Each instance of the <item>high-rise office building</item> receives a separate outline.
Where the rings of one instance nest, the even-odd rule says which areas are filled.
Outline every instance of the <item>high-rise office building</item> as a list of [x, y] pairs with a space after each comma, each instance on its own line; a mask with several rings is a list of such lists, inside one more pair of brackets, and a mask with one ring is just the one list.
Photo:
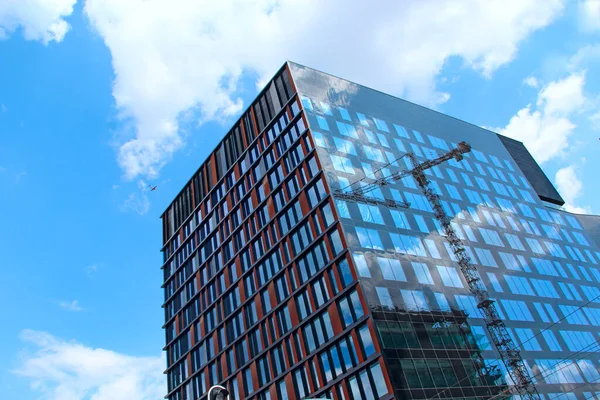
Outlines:
[[235, 399], [428, 399], [451, 398], [476, 399], [502, 398], [514, 383], [494, 346], [479, 309], [427, 198], [411, 175], [368, 192], [370, 198], [410, 203], [408, 208], [384, 205], [382, 201], [351, 201], [338, 195], [414, 167], [403, 155], [410, 152], [420, 161], [432, 160], [466, 140], [473, 148], [462, 161], [450, 160], [425, 171], [487, 289], [543, 399], [600, 399], [600, 344], [600, 262], [598, 217], [572, 215], [558, 208], [565, 202], [521, 143], [417, 105], [294, 63], [286, 63], [232, 128], [163, 214], [165, 315], [168, 400], [203, 399], [213, 384], [225, 385]]

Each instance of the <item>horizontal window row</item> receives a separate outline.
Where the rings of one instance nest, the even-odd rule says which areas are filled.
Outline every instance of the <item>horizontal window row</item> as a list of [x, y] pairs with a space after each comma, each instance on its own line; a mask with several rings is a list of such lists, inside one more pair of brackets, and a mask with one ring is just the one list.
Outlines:
[[497, 380], [502, 378], [501, 374], [495, 369], [483, 369], [472, 360], [466, 359], [389, 359], [388, 364], [395, 381], [395, 387], [399, 392], [423, 388], [438, 388], [437, 394], [446, 388], [490, 387], [489, 395], [499, 393]]
[[[379, 269], [384, 280], [408, 282], [418, 282], [422, 284], [434, 285], [434, 280], [427, 265], [423, 263], [411, 262], [413, 275], [409, 275], [409, 280], [400, 260], [380, 256], [368, 257], [372, 261], [368, 262], [364, 254], [354, 253], [354, 259], [359, 275], [368, 278], [372, 277], [369, 265]], [[561, 298], [569, 300], [584, 301], [575, 284], [564, 282], [557, 282], [560, 293], [552, 281], [548, 280], [524, 277], [506, 274], [502, 274], [501, 278], [508, 287], [511, 293], [515, 294], [553, 298]], [[467, 287], [463, 281], [461, 272], [455, 267], [436, 265], [436, 269], [444, 286], [448, 287], [461, 288]], [[600, 302], [600, 290], [594, 287], [583, 285], [577, 285], [588, 301]], [[506, 291], [495, 273], [489, 272], [486, 275], [494, 291], [499, 292]]]
[[[589, 249], [581, 250], [575, 246], [564, 245], [565, 253], [561, 245], [547, 240], [540, 240], [533, 238], [523, 238], [528, 246], [527, 250], [519, 236], [509, 233], [503, 233], [504, 241], [496, 231], [484, 228], [478, 228], [464, 224], [460, 225], [454, 221], [452, 225], [460, 240], [479, 241], [473, 232], [479, 232], [486, 244], [505, 248], [505, 241], [513, 250], [528, 251], [542, 255], [550, 255], [564, 259], [568, 256], [571, 260], [579, 262], [590, 262], [597, 265], [596, 256], [600, 260], [600, 252], [596, 252], [595, 257]], [[404, 212], [358, 202], [355, 206], [346, 201], [337, 199], [336, 204], [340, 217], [352, 219], [386, 226], [409, 230], [418, 230], [424, 233], [429, 233], [435, 230], [428, 226], [425, 217], [416, 214], [412, 216], [418, 224], [410, 224]], [[507, 228], [499, 214], [480, 209], [490, 225], [505, 229]], [[405, 193], [406, 197], [413, 206], [424, 211], [431, 211], [429, 206], [421, 196]], [[543, 237], [535, 223], [519, 220], [527, 233]], [[444, 208], [451, 217], [455, 215], [460, 219], [464, 219], [466, 212], [453, 209], [448, 206]], [[437, 220], [433, 218], [428, 218], [435, 227], [440, 235], [445, 236], [445, 232]], [[505, 216], [515, 230], [520, 231], [516, 221], [511, 216]], [[475, 222], [481, 222], [475, 210], [469, 209], [469, 213]], [[405, 201], [400, 196], [396, 201]], [[424, 203], [423, 208], [418, 204]], [[392, 188], [391, 193], [396, 192]], [[584, 251], [588, 258], [583, 255]], [[359, 212], [354, 212], [355, 208]]]
[[600, 375], [596, 367], [591, 360], [571, 360], [549, 359], [535, 359], [535, 363], [538, 367], [540, 376], [543, 378], [542, 380], [549, 384], [569, 384], [591, 382], [595, 382], [600, 379]]
[[[473, 263], [490, 267], [499, 267], [501, 261], [507, 269], [532, 273], [531, 267], [535, 267], [536, 272], [543, 275], [558, 276], [568, 279], [585, 280], [589, 282], [600, 282], [600, 271], [595, 267], [575, 266], [537, 257], [527, 257], [517, 254], [502, 252], [496, 252], [486, 249], [464, 245], [466, 250]], [[457, 261], [456, 257], [447, 242], [442, 242], [448, 255], [441, 257], [438, 242], [431, 239], [389, 232], [387, 227], [379, 230], [355, 226], [356, 237], [349, 229], [349, 239], [352, 247], [360, 247], [373, 250], [392, 251], [397, 253], [438, 259], [449, 258], [453, 261]], [[502, 242], [497, 232], [486, 229], [453, 223], [454, 230], [461, 239], [467, 239], [472, 242], [478, 242], [474, 234], [479, 231], [488, 244], [493, 246]], [[504, 237], [515, 250], [520, 250], [522, 243], [517, 236], [505, 232]], [[411, 228], [405, 214], [398, 212], [397, 216], [397, 227]], [[425, 218], [417, 215], [413, 215], [419, 226], [425, 224]], [[362, 276], [371, 277], [368, 269], [359, 267]], [[336, 201], [340, 215], [344, 215], [345, 211], [340, 206], [340, 200]], [[369, 205], [368, 212], [375, 214]], [[431, 219], [434, 225], [438, 224], [435, 219]], [[544, 245], [550, 246], [549, 242]]]
[[[471, 295], [459, 294], [454, 295], [428, 291], [403, 289], [395, 289], [378, 285], [375, 289], [377, 303], [385, 309], [392, 310], [398, 309], [411, 312], [430, 311], [441, 311], [462, 310], [472, 317], [477, 318], [483, 318], [481, 311], [477, 306], [475, 299]], [[537, 313], [537, 317], [532, 312], [528, 302], [508, 299], [497, 299], [496, 308], [501, 318], [516, 321], [536, 321], [557, 323], [564, 320], [564, 323], [574, 325], [595, 325], [600, 319], [600, 308], [582, 307], [560, 304], [552, 305], [548, 303], [533, 302], [533, 306]], [[562, 317], [557, 314], [553, 307], [558, 307]], [[448, 302], [448, 298], [452, 299], [452, 303]], [[596, 300], [600, 300], [599, 295]]]
[[384, 349], [426, 349], [449, 350], [471, 350], [479, 348], [478, 339], [476, 333], [469, 330], [465, 330], [461, 324], [449, 322], [440, 323], [439, 321], [432, 322], [380, 320], [376, 320], [377, 331], [382, 345]]

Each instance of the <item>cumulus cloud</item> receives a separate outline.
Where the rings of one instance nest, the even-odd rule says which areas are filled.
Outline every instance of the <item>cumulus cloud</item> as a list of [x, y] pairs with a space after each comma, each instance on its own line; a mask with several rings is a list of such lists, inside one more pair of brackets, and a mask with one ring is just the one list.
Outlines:
[[564, 207], [567, 211], [575, 213], [590, 213], [589, 207], [581, 207], [575, 206], [577, 199], [582, 195], [583, 185], [577, 175], [577, 170], [575, 166], [571, 165], [557, 171], [555, 177], [555, 183], [560, 194], [561, 194], [565, 201]]
[[530, 77], [525, 78], [523, 82], [526, 85], [533, 88], [538, 88], [539, 86], [539, 82], [537, 78], [533, 76], [528, 76]]
[[581, 108], [585, 102], [585, 98], [583, 92], [583, 87], [585, 83], [585, 71], [574, 73], [564, 79], [552, 82], [543, 88], [539, 93], [537, 103], [538, 108], [542, 108], [546, 114], [550, 114], [558, 116], [569, 115]]
[[16, 29], [21, 28], [25, 39], [37, 41], [47, 44], [52, 41], [61, 42], [70, 28], [70, 25], [66, 22], [65, 18], [71, 15], [73, 11], [73, 7], [77, 0], [2, 0], [0, 3], [0, 40], [9, 37]]
[[578, 6], [578, 10], [579, 16], [580, 26], [583, 31], [590, 32], [600, 30], [600, 0], [580, 0]]
[[368, 2], [301, 0], [237, 0], [227, 1], [205, 0], [85, 0], [85, 13], [110, 50], [115, 76], [113, 95], [122, 118], [132, 123], [133, 128], [121, 141], [118, 151], [118, 161], [127, 179], [156, 176], [160, 169], [185, 143], [179, 118], [192, 114], [199, 122], [239, 113], [243, 106], [236, 90], [241, 77], [249, 70], [257, 74], [263, 83], [287, 58], [428, 105], [446, 101], [450, 95], [436, 91], [435, 81], [448, 59], [455, 56], [461, 58], [465, 65], [488, 76], [515, 57], [521, 41], [534, 31], [551, 23], [564, 9], [564, 0], [441, 0], [437, 1], [383, 0], [375, 8]]
[[59, 306], [64, 309], [68, 311], [74, 312], [78, 312], [83, 311], [83, 308], [79, 305], [79, 301], [78, 300], [75, 300], [71, 301], [59, 301]]
[[573, 73], [564, 79], [551, 82], [542, 88], [538, 94], [536, 106], [529, 105], [518, 111], [516, 115], [512, 117], [505, 128], [495, 129], [501, 134], [522, 141], [539, 163], [543, 163], [562, 154], [568, 145], [568, 139], [573, 133], [576, 126], [569, 118], [579, 112], [585, 104], [586, 99], [583, 92], [583, 88], [585, 84], [585, 71]]
[[42, 331], [25, 330], [20, 334], [21, 339], [26, 345], [22, 352], [20, 362], [14, 373], [28, 379], [32, 390], [41, 393], [45, 400], [152, 400], [161, 399], [166, 392], [165, 378], [162, 372], [165, 364], [163, 357], [135, 357], [99, 348], [92, 348], [76, 342], [62, 340]]

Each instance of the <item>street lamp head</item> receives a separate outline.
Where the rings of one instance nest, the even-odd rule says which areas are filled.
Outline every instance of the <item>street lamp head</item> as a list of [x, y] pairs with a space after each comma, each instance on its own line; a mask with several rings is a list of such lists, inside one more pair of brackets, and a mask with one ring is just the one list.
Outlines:
[[208, 400], [228, 400], [229, 398], [229, 392], [223, 387], [219, 385], [214, 385], [209, 389], [208, 396]]

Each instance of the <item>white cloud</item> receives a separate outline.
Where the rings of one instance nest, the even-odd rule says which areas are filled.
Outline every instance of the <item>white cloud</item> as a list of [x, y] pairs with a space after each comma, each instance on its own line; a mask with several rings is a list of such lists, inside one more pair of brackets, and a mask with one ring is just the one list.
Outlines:
[[161, 399], [166, 392], [165, 378], [162, 372], [165, 363], [162, 357], [135, 357], [99, 348], [93, 348], [71, 341], [62, 340], [45, 332], [26, 330], [20, 334], [22, 340], [30, 346], [23, 351], [19, 367], [13, 372], [28, 379], [33, 391], [42, 393], [44, 400], [152, 400]]
[[568, 140], [577, 126], [570, 120], [571, 116], [579, 112], [585, 104], [586, 99], [583, 92], [583, 88], [585, 84], [585, 72], [576, 72], [561, 80], [551, 82], [542, 88], [538, 94], [536, 109], [529, 105], [519, 111], [511, 119], [506, 127], [495, 130], [501, 134], [522, 141], [539, 163], [543, 163], [562, 154], [569, 144]]
[[74, 6], [77, 0], [2, 0], [0, 3], [0, 39], [4, 39], [11, 35], [16, 29], [21, 28], [25, 39], [39, 41], [46, 44], [52, 41], [61, 42], [71, 27], [64, 19], [72, 14]]
[[133, 211], [141, 215], [145, 215], [149, 211], [150, 207], [150, 202], [147, 194], [148, 188], [144, 180], [138, 180], [137, 184], [138, 188], [138, 192], [130, 194], [124, 202], [122, 207], [123, 211]]
[[567, 60], [567, 65], [570, 70], [577, 70], [595, 65], [600, 59], [600, 44], [590, 44], [582, 47], [572, 56]]
[[521, 41], [534, 31], [551, 23], [564, 9], [564, 0], [443, 0], [436, 1], [386, 0], [378, 2], [375, 8], [368, 2], [301, 0], [237, 0], [227, 1], [205, 0], [85, 0], [85, 12], [111, 52], [115, 78], [113, 94], [122, 118], [133, 123], [128, 138], [123, 138], [118, 151], [118, 161], [128, 180], [139, 176], [156, 177], [160, 169], [185, 142], [177, 119], [191, 114], [202, 121], [235, 114], [242, 109], [242, 103], [236, 94], [236, 86], [244, 71], [255, 71], [263, 83], [287, 58], [425, 104], [447, 101], [449, 94], [436, 91], [435, 79], [451, 56], [461, 57], [465, 65], [488, 76], [515, 57]]
[[61, 301], [58, 303], [60, 307], [68, 311], [74, 312], [78, 312], [83, 311], [83, 308], [79, 305], [79, 301], [78, 300], [75, 300], [71, 301]]
[[577, 176], [576, 167], [573, 165], [557, 170], [555, 177], [555, 183], [559, 192], [565, 201], [564, 207], [567, 211], [575, 213], [590, 213], [590, 207], [581, 207], [575, 206], [576, 201], [582, 194], [583, 185]]
[[583, 92], [583, 87], [585, 83], [585, 72], [574, 73], [564, 79], [552, 82], [544, 87], [540, 92], [538, 96], [537, 107], [543, 109], [546, 114], [557, 115], [557, 116], [568, 115], [582, 108], [585, 102], [585, 98]]
[[580, 24], [580, 26], [583, 31], [590, 32], [600, 30], [600, 0], [580, 0], [578, 9]]
[[143, 193], [131, 193], [128, 197], [123, 204], [123, 209], [126, 211], [133, 211], [141, 215], [145, 215], [149, 211], [150, 207], [150, 203], [149, 199], [147, 195]]
[[528, 76], [530, 77], [525, 78], [523, 82], [526, 85], [533, 88], [538, 88], [539, 86], [539, 82], [537, 78], [533, 76]]

